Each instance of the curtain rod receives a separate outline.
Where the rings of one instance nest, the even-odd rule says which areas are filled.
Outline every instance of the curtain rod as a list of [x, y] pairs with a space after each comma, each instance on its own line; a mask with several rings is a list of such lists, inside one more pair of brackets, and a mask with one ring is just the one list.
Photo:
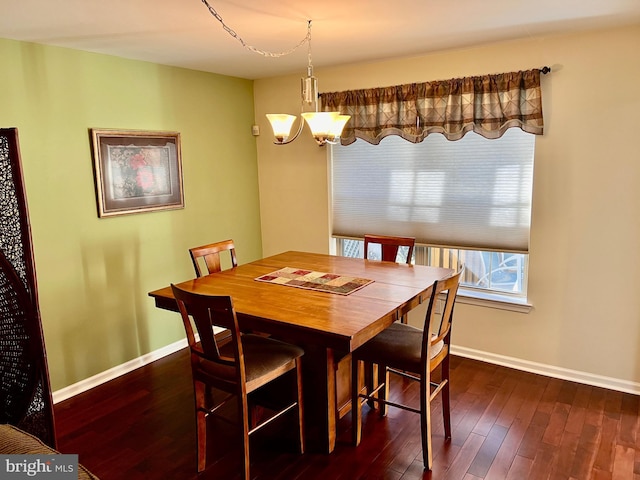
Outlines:
[[546, 74], [551, 72], [551, 67], [545, 66], [540, 69], [540, 70], [542, 74]]

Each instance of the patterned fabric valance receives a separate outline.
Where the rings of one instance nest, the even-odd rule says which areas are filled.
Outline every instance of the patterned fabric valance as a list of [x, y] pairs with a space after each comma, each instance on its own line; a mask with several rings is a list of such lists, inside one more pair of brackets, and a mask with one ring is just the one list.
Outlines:
[[518, 127], [529, 133], [541, 135], [543, 131], [542, 103], [540, 81], [540, 69], [524, 71], [386, 87], [319, 94], [323, 111], [338, 111], [352, 116], [342, 133], [341, 144], [349, 145], [359, 138], [375, 145], [388, 135], [398, 135], [414, 144], [420, 142], [431, 133], [441, 133], [449, 140], [458, 140], [471, 130], [489, 139], [500, 138], [507, 128]]

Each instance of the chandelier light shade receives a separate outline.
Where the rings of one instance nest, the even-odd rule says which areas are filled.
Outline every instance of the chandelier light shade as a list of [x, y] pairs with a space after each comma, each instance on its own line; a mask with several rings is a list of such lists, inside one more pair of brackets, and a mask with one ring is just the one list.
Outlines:
[[285, 114], [265, 114], [270, 123], [272, 128], [275, 139], [274, 143], [281, 144], [288, 143], [288, 141], [293, 124], [297, 117], [293, 115]]
[[338, 141], [346, 122], [350, 119], [350, 115], [342, 115], [338, 112], [304, 112], [302, 116], [310, 128], [313, 136], [319, 145], [324, 145], [325, 142], [334, 143]]

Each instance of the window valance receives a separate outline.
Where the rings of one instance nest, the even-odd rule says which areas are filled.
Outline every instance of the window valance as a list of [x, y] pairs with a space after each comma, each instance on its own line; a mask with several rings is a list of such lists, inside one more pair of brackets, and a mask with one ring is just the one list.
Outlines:
[[383, 138], [390, 135], [398, 135], [412, 143], [418, 143], [431, 133], [441, 133], [449, 140], [459, 140], [469, 131], [473, 131], [489, 139], [500, 138], [508, 128], [517, 127], [528, 133], [541, 135], [543, 131], [542, 103], [540, 81], [541, 69], [420, 83], [416, 83], [387, 87], [326, 93], [319, 94], [324, 111], [337, 111], [352, 116], [342, 133], [341, 144], [349, 145], [359, 138], [375, 145]]

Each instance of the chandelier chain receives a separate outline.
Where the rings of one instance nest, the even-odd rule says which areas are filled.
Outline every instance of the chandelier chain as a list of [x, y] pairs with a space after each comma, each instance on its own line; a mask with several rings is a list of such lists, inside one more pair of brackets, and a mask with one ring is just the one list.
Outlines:
[[[281, 52], [272, 52], [261, 50], [253, 46], [247, 44], [233, 29], [226, 25], [220, 14], [209, 4], [207, 0], [201, 0], [203, 4], [207, 7], [212, 16], [214, 16], [221, 24], [226, 32], [241, 43], [243, 47], [255, 53], [268, 57], [273, 57], [275, 58], [290, 55], [303, 45], [308, 42], [310, 49], [311, 33], [311, 20], [308, 21], [307, 35], [294, 47], [288, 50]], [[309, 52], [309, 58], [310, 56], [310, 50]]]

